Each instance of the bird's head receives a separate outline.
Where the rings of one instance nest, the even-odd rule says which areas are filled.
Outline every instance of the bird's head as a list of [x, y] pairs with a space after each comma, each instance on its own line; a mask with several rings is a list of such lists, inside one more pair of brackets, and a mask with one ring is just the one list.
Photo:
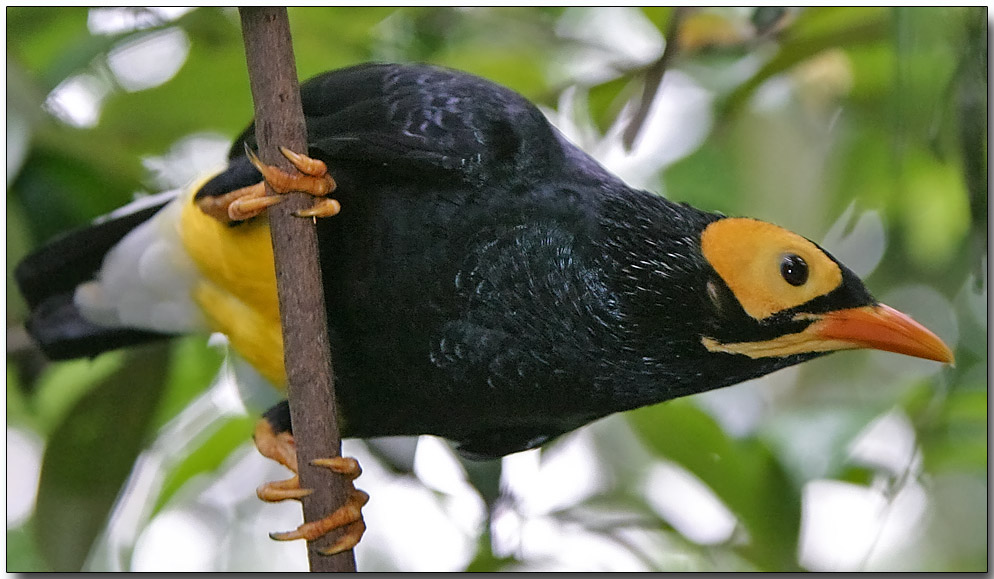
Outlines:
[[725, 217], [660, 202], [666, 210], [679, 217], [644, 224], [645, 237], [639, 243], [640, 250], [627, 247], [626, 286], [631, 297], [625, 312], [638, 330], [632, 334], [641, 342], [633, 350], [649, 354], [639, 364], [651, 382], [663, 376], [668, 398], [735, 384], [837, 350], [866, 348], [890, 351], [952, 364], [954, 354], [936, 335], [906, 315], [875, 300], [855, 274], [814, 243], [781, 227], [754, 219]]
[[713, 314], [713, 324], [700, 337], [701, 344], [709, 351], [740, 355], [755, 359], [776, 358], [860, 348], [878, 349], [948, 363], [953, 363], [953, 353], [936, 335], [906, 315], [875, 300], [855, 274], [814, 243], [796, 234], [772, 224], [747, 218], [724, 218], [709, 223], [701, 233], [700, 251], [710, 270], [705, 289]]

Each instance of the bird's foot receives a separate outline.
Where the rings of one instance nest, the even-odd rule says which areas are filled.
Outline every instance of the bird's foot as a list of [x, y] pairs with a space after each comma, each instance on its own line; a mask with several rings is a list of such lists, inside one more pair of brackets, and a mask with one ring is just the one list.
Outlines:
[[[360, 540], [365, 530], [361, 509], [369, 500], [368, 494], [353, 487], [345, 504], [324, 518], [302, 524], [292, 531], [269, 533], [272, 539], [280, 541], [302, 539], [313, 541], [339, 528], [345, 532], [328, 548], [319, 552], [325, 555], [333, 555], [353, 548]], [[257, 495], [261, 500], [272, 502], [294, 499], [299, 500], [313, 493], [312, 489], [301, 489], [297, 473], [296, 451], [292, 434], [288, 432], [275, 432], [270, 422], [263, 418], [256, 427], [254, 438], [260, 453], [290, 468], [296, 474], [289, 479], [267, 483], [257, 488]], [[355, 458], [333, 457], [312, 460], [310, 464], [326, 468], [346, 477], [351, 484], [361, 473], [361, 468]]]
[[[251, 162], [262, 175], [264, 180], [277, 193], [303, 192], [318, 198], [311, 208], [295, 212], [298, 217], [328, 217], [336, 215], [340, 210], [340, 205], [337, 200], [324, 197], [336, 189], [337, 185], [335, 181], [328, 173], [324, 162], [295, 152], [280, 146], [280, 151], [298, 170], [301, 174], [290, 174], [274, 166], [264, 164], [246, 144], [246, 154]], [[269, 196], [259, 207], [258, 212], [279, 201], [283, 197]], [[254, 202], [249, 202], [247, 212], [256, 211]], [[275, 197], [276, 201], [267, 201]]]
[[[280, 147], [281, 153], [299, 170], [300, 174], [290, 174], [274, 166], [264, 164], [246, 144], [246, 154], [250, 161], [262, 175], [264, 181], [217, 196], [206, 196], [197, 200], [198, 206], [207, 214], [223, 222], [243, 221], [260, 215], [268, 208], [284, 200], [283, 193], [302, 192], [317, 197], [312, 207], [296, 212], [298, 217], [332, 217], [340, 211], [339, 201], [325, 197], [336, 189], [337, 183], [328, 173], [324, 162], [294, 152], [284, 147]], [[278, 195], [267, 195], [266, 183]]]

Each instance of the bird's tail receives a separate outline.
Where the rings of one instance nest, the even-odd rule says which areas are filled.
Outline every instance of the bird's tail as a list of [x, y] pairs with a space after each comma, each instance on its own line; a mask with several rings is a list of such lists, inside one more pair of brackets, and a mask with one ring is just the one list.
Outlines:
[[[173, 275], [175, 268], [162, 262], [176, 261], [172, 256], [156, 259], [155, 253], [163, 254], [163, 242], [154, 235], [164, 227], [154, 222], [166, 220], [171, 200], [177, 196], [177, 191], [144, 198], [96, 221], [90, 226], [70, 232], [48, 243], [22, 260], [15, 269], [15, 279], [30, 311], [24, 326], [50, 360], [61, 360], [94, 356], [106, 351], [169, 337], [183, 329], [141, 322], [133, 323], [119, 315], [105, 315], [108, 304], [115, 314], [131, 300], [150, 301], [132, 290], [144, 288], [135, 279], [141, 279], [141, 269], [158, 271], [160, 277]], [[123, 280], [127, 297], [107, 291], [109, 286], [120, 285]]]

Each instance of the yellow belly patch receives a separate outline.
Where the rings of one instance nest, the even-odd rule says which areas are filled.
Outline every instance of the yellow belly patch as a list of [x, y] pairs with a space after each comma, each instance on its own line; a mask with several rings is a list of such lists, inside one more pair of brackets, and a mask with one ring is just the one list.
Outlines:
[[234, 349], [265, 377], [278, 387], [285, 388], [285, 373], [283, 355], [281, 326], [278, 318], [274, 320], [263, 315], [224, 289], [209, 281], [203, 281], [195, 290], [194, 299], [204, 310], [213, 329], [226, 335]]
[[212, 329], [227, 335], [233, 348], [270, 381], [282, 388], [286, 381], [283, 356], [282, 338], [275, 278], [274, 261], [267, 218], [263, 215], [233, 227], [204, 214], [193, 202], [193, 194], [199, 189], [199, 185], [192, 188], [189, 197], [185, 199], [179, 227], [183, 243], [205, 278], [194, 290], [194, 299], [203, 310]]

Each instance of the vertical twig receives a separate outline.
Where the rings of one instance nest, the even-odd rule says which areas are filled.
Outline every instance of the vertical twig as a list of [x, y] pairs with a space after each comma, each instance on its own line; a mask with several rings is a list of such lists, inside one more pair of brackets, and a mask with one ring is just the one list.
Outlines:
[[[319, 267], [316, 231], [311, 220], [296, 218], [290, 213], [307, 207], [312, 200], [305, 194], [291, 194], [287, 200], [268, 210], [275, 260], [291, 416], [298, 458], [301, 487], [315, 490], [303, 500], [304, 521], [319, 520], [344, 504], [350, 489], [343, 478], [309, 464], [314, 458], [340, 456], [341, 448], [337, 419], [321, 272]], [[252, 94], [255, 106], [255, 127], [260, 159], [288, 171], [297, 170], [277, 151], [280, 145], [298, 152], [307, 153], [307, 139], [286, 8], [242, 7], [240, 13]], [[320, 555], [316, 550], [329, 546], [338, 535], [333, 533], [308, 545], [311, 571], [355, 571], [354, 554], [350, 551], [329, 557]]]
[[663, 53], [660, 57], [645, 73], [644, 89], [639, 106], [623, 134], [623, 143], [626, 150], [631, 150], [648, 117], [653, 102], [660, 87], [667, 69], [678, 49], [677, 42], [680, 24], [689, 8], [683, 6], [673, 7], [665, 36], [665, 45]]

